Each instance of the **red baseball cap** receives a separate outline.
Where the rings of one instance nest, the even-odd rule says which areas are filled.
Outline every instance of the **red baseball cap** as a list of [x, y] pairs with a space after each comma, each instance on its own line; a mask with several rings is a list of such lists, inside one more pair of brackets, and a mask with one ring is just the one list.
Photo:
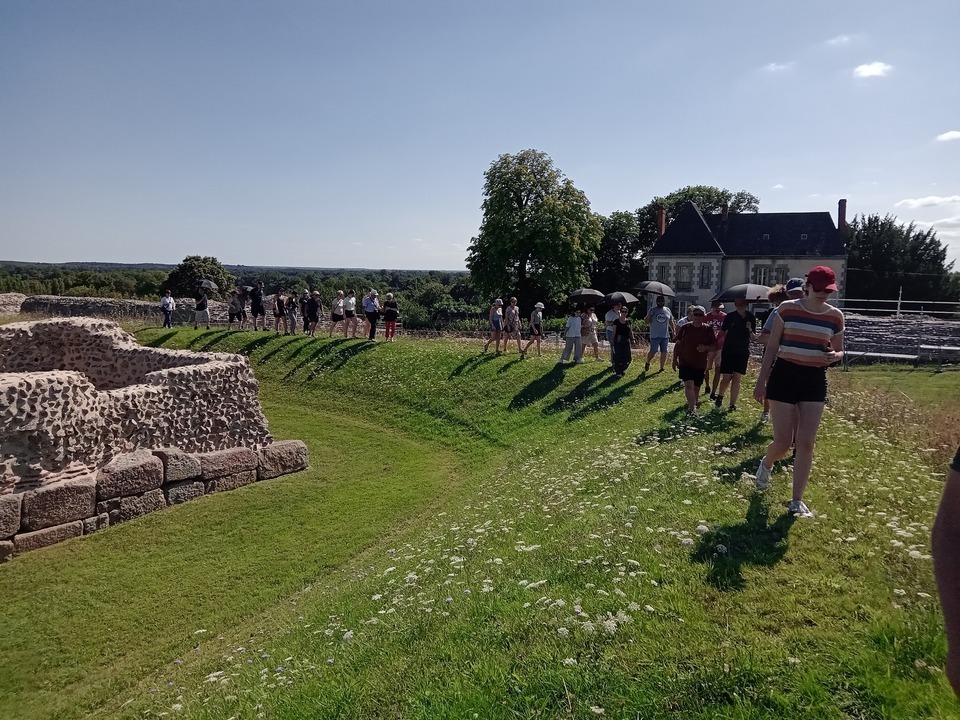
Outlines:
[[834, 271], [829, 266], [817, 266], [810, 271], [807, 276], [807, 282], [816, 292], [829, 291], [837, 291], [836, 276]]

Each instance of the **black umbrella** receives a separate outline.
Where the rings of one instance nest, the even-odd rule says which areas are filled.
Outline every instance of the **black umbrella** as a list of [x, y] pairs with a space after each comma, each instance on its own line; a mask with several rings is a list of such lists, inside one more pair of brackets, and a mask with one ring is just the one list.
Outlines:
[[669, 286], [661, 282], [648, 280], [640, 283], [634, 287], [634, 290], [644, 293], [649, 293], [658, 295], [662, 295], [666, 297], [676, 297], [675, 291]]
[[739, 299], [753, 302], [758, 301], [766, 301], [770, 288], [766, 286], [752, 283], [746, 283], [733, 286], [714, 296], [710, 301], [730, 302]]
[[627, 292], [618, 291], [609, 294], [604, 297], [605, 304], [611, 306], [616, 304], [625, 305], [634, 305], [640, 302], [638, 298]]
[[217, 285], [211, 280], [204, 279], [199, 282], [198, 285], [203, 288], [215, 290], [219, 289]]
[[602, 301], [604, 297], [603, 293], [597, 290], [589, 288], [578, 288], [570, 293], [568, 296], [568, 301], [575, 303], [598, 303]]
[[249, 292], [255, 289], [251, 286], [239, 286], [239, 289]]

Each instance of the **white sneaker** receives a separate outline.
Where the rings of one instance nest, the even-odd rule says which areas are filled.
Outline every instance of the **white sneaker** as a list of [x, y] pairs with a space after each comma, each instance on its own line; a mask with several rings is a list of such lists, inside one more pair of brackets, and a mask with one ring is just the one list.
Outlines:
[[800, 518], [811, 518], [815, 517], [814, 513], [807, 507], [803, 501], [799, 500], [792, 500], [789, 505], [789, 512]]
[[757, 490], [766, 490], [769, 486], [773, 470], [766, 467], [762, 459], [756, 472], [755, 479], [755, 486]]
[[769, 421], [769, 412], [765, 411], [763, 411], [760, 417], [760, 421], [761, 423], [765, 423]]

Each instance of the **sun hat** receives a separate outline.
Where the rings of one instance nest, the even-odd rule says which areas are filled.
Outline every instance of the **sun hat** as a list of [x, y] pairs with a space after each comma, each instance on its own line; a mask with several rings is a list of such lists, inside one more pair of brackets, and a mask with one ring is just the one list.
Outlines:
[[539, 302], [534, 305], [535, 309], [544, 309], [545, 307], [545, 305], [541, 302]]
[[810, 271], [807, 276], [807, 281], [814, 290], [818, 292], [827, 291], [836, 291], [838, 288], [836, 282], [836, 276], [834, 271], [828, 266], [817, 266]]
[[373, 296], [378, 296], [378, 291], [374, 289], [373, 288], [370, 292], [370, 295]]
[[696, 305], [692, 306], [691, 311], [695, 314], [697, 313], [706, 314], [706, 311], [704, 307], [699, 305]]
[[496, 298], [494, 302], [495, 305], [502, 306], [503, 304], [503, 300], [499, 298]]

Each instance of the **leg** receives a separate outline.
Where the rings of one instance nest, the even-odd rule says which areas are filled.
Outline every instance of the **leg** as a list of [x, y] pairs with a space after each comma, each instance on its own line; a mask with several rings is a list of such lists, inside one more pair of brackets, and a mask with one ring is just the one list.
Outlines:
[[574, 363], [583, 363], [583, 352], [582, 337], [574, 337]]
[[731, 407], [735, 406], [739, 395], [741, 378], [741, 374], [737, 373], [733, 373], [731, 377], [730, 392], [730, 405]]
[[560, 358], [561, 363], [568, 361], [572, 350], [572, 338], [569, 337], [565, 337], [565, 345]]
[[693, 380], [684, 380], [684, 388], [688, 412], [692, 414], [696, 412], [697, 407], [698, 389]]
[[732, 374], [723, 374], [719, 386], [717, 393], [716, 391], [716, 396], [718, 400], [722, 398], [725, 391], [732, 379]]
[[[824, 403], [814, 402], [800, 402], [798, 406], [798, 411], [796, 438], [796, 453], [793, 468], [793, 500], [802, 500], [811, 472], [814, 445], [817, 433], [824, 409]], [[787, 431], [792, 433], [793, 426], [792, 422]]]
[[771, 415], [773, 423], [773, 439], [766, 449], [762, 463], [768, 469], [772, 468], [773, 463], [789, 454], [792, 444], [794, 426], [799, 409], [797, 405], [776, 401], [770, 401]]

